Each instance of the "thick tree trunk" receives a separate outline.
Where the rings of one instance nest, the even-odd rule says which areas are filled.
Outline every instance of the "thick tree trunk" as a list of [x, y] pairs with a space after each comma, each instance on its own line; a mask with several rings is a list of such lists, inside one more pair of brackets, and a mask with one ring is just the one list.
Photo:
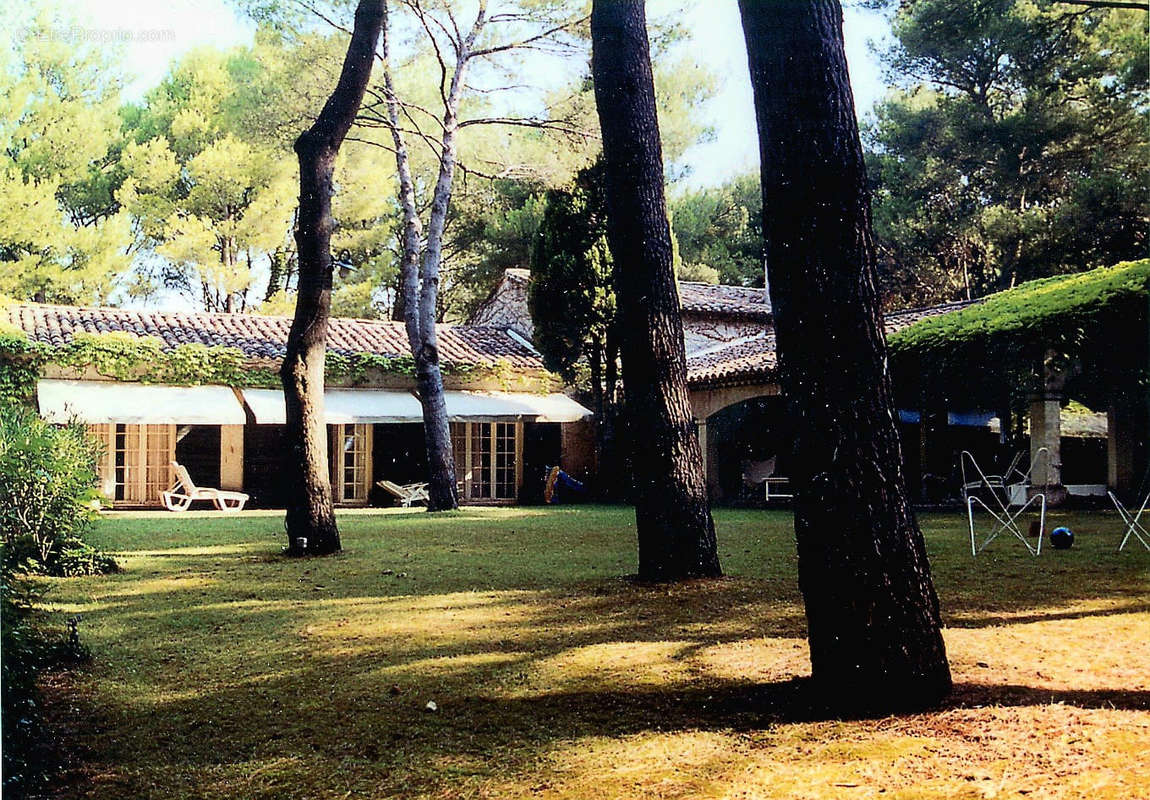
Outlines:
[[843, 46], [841, 9], [838, 0], [740, 0], [756, 107], [761, 152], [764, 232], [784, 394], [795, 435], [795, 518], [800, 584], [806, 605], [814, 682], [835, 705], [883, 710], [925, 707], [949, 692], [951, 680], [940, 630], [939, 610], [923, 542], [907, 498], [874, 279], [875, 259], [865, 172]]
[[666, 581], [721, 575], [714, 530], [701, 469], [701, 454], [687, 393], [683, 331], [672, 261], [672, 246], [663, 190], [664, 175], [643, 0], [595, 0], [591, 20], [593, 52], [592, 67], [607, 170], [608, 236], [617, 270], [624, 390], [633, 450], [640, 579]]
[[314, 124], [297, 139], [295, 147], [300, 167], [300, 198], [296, 238], [299, 262], [297, 304], [280, 376], [285, 390], [286, 421], [285, 432], [287, 461], [284, 476], [288, 487], [285, 525], [288, 537], [288, 552], [295, 555], [332, 553], [341, 549], [328, 476], [327, 440], [324, 416], [324, 366], [332, 280], [330, 245], [333, 223], [331, 215], [332, 180], [335, 158], [360, 106], [370, 74], [383, 17], [381, 0], [361, 0], [356, 10], [354, 29], [338, 83]]

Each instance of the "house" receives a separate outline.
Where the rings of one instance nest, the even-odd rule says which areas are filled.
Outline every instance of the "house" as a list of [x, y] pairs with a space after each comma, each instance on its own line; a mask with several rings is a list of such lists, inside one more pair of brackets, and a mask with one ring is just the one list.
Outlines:
[[[25, 303], [0, 307], [0, 328], [19, 331], [35, 346], [38, 371], [33, 398], [45, 419], [86, 422], [106, 446], [99, 472], [104, 493], [121, 507], [158, 507], [160, 493], [171, 485], [170, 461], [184, 463], [197, 483], [250, 493], [253, 506], [282, 507], [284, 400], [276, 377], [291, 324], [290, 318], [239, 314], [188, 313], [60, 306]], [[559, 463], [583, 478], [594, 468], [589, 411], [564, 394], [526, 338], [503, 326], [442, 326], [438, 338], [462, 500], [468, 503], [528, 503], [541, 493], [545, 467]], [[326, 404], [332, 489], [337, 504], [353, 506], [386, 501], [374, 486], [382, 478], [405, 484], [427, 479], [421, 408], [417, 395], [403, 323], [333, 318], [329, 328]]]
[[[746, 491], [744, 475], [770, 459], [778, 475], [786, 475], [785, 457], [791, 446], [778, 379], [778, 367], [769, 293], [766, 289], [679, 282], [689, 394], [703, 452], [708, 491], [712, 499], [733, 499]], [[914, 491], [927, 498], [931, 480], [952, 480], [959, 450], [971, 449], [988, 463], [1002, 450], [993, 415], [960, 408], [944, 413], [940, 434], [921, 423], [921, 409], [900, 410], [899, 424], [904, 444], [904, 468]], [[1118, 486], [1130, 480], [1116, 472], [1113, 451], [1120, 447], [1122, 437], [1113, 424], [1107, 434], [1097, 431], [1100, 415], [1088, 426], [1072, 416], [1054, 425], [1058, 413], [1043, 406], [1031, 409], [1032, 416], [1042, 413], [1044, 421], [1032, 447], [1045, 446], [1062, 453], [1073, 467], [1073, 479], [1095, 492], [1099, 486]], [[512, 269], [505, 276], [473, 316], [472, 323], [504, 325], [529, 340], [534, 330], [527, 305], [528, 270]], [[887, 337], [925, 319], [949, 314], [981, 301], [965, 301], [894, 312], [883, 317]]]
[[[680, 281], [679, 286], [685, 344], [688, 353], [758, 333], [772, 321], [770, 301], [766, 289]], [[514, 268], [506, 270], [502, 279], [472, 316], [469, 324], [486, 326], [493, 325], [510, 329], [529, 341], [533, 340], [534, 325], [529, 312], [528, 297], [529, 270]]]

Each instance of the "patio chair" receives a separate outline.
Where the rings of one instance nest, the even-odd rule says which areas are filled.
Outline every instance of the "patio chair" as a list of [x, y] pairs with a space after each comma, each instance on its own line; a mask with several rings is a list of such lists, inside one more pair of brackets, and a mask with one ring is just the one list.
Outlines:
[[[768, 459], [756, 462], [747, 460], [743, 462], [743, 481], [749, 486], [763, 485], [765, 490], [765, 499], [768, 501], [776, 499], [793, 499], [793, 495], [790, 491], [790, 478], [775, 475], [778, 456], [774, 456]], [[771, 491], [773, 486], [776, 491]]]
[[223, 490], [216, 488], [200, 487], [196, 485], [185, 467], [177, 462], [170, 462], [175, 478], [173, 485], [170, 489], [161, 493], [161, 498], [165, 507], [170, 511], [177, 512], [187, 511], [193, 502], [198, 500], [211, 501], [220, 512], [237, 512], [242, 510], [250, 495], [240, 492]]
[[1135, 498], [1142, 495], [1143, 499], [1137, 510], [1133, 513], [1120, 501], [1113, 491], [1106, 492], [1119, 513], [1126, 528], [1118, 549], [1120, 553], [1132, 536], [1150, 551], [1150, 534], [1140, 520], [1143, 514], [1150, 505], [1150, 467], [1148, 467]]
[[403, 485], [387, 480], [380, 480], [375, 484], [396, 498], [402, 507], [409, 507], [418, 502], [427, 502], [429, 498], [427, 482]]
[[[1014, 455], [1012, 459], [1002, 474], [983, 474], [970, 451], [964, 451], [960, 457], [960, 467], [962, 472], [964, 497], [971, 492], [986, 489], [993, 491], [1000, 491], [1005, 495], [1009, 495], [1012, 482], [1026, 481], [1027, 475], [1020, 468], [1025, 451], [1019, 450]], [[967, 464], [969, 460], [971, 467], [971, 474], [967, 473]]]
[[[977, 556], [1003, 532], [1007, 532], [1020, 540], [1032, 555], [1040, 556], [1045, 527], [1046, 494], [1043, 490], [1030, 496], [1031, 476], [1035, 467], [1043, 457], [1049, 458], [1048, 448], [1040, 448], [1029, 468], [1023, 473], [1018, 466], [1019, 457], [1003, 475], [986, 475], [968, 450], [960, 453], [960, 467], [962, 472], [964, 501], [967, 509], [972, 556]], [[1037, 545], [1032, 546], [1018, 524], [1020, 517], [1035, 506], [1039, 511], [1039, 525]], [[979, 546], [977, 539], [974, 510], [976, 505], [989, 514], [993, 521], [993, 525]]]
[[1150, 551], [1150, 534], [1140, 521], [1142, 515], [1150, 504], [1150, 492], [1147, 493], [1136, 512], [1131, 513], [1112, 491], [1108, 491], [1107, 493], [1120, 515], [1126, 527], [1125, 532], [1118, 549], [1120, 553], [1132, 536], [1142, 543], [1146, 549]]

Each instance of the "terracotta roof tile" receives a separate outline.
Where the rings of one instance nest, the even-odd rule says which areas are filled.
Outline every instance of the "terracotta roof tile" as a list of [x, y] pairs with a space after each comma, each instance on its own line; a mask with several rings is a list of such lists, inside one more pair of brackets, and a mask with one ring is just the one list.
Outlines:
[[[23, 330], [32, 339], [56, 346], [68, 343], [76, 332], [123, 332], [159, 338], [167, 349], [186, 343], [235, 347], [252, 359], [282, 359], [292, 319], [248, 314], [220, 314], [200, 312], [172, 312], [25, 304], [14, 304], [0, 309], [0, 317]], [[445, 362], [482, 366], [504, 360], [514, 368], [526, 370], [544, 370], [539, 356], [507, 334], [505, 330], [493, 327], [440, 325], [437, 330], [441, 357]], [[336, 318], [330, 321], [328, 339], [329, 351], [345, 355], [365, 352], [385, 356], [402, 356], [410, 354], [404, 325], [398, 322]]]
[[919, 320], [940, 315], [981, 302], [981, 300], [973, 300], [969, 301], [958, 301], [934, 306], [909, 309], [888, 313], [884, 318], [884, 332], [888, 336], [897, 331], [910, 326]]
[[726, 317], [767, 321], [771, 320], [771, 307], [767, 289], [726, 285], [715, 285], [695, 282], [681, 281], [679, 285], [682, 308], [684, 312], [718, 315]]
[[[768, 379], [773, 377], [777, 368], [776, 345], [773, 331], [768, 331], [690, 354], [687, 359], [688, 384], [700, 384]], [[884, 316], [884, 330], [887, 336], [922, 319], [947, 313], [980, 301], [964, 301], [894, 312]]]
[[756, 378], [770, 378], [777, 368], [775, 337], [772, 330], [699, 351], [687, 356], [688, 384], [702, 384], [727, 380], [748, 380]]

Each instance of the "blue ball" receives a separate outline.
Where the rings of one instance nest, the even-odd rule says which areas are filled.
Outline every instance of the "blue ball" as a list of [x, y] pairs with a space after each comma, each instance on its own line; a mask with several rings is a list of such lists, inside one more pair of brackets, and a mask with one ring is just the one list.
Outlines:
[[1050, 542], [1055, 549], [1068, 549], [1073, 545], [1074, 539], [1074, 534], [1068, 527], [1058, 527], [1053, 530], [1050, 535]]

